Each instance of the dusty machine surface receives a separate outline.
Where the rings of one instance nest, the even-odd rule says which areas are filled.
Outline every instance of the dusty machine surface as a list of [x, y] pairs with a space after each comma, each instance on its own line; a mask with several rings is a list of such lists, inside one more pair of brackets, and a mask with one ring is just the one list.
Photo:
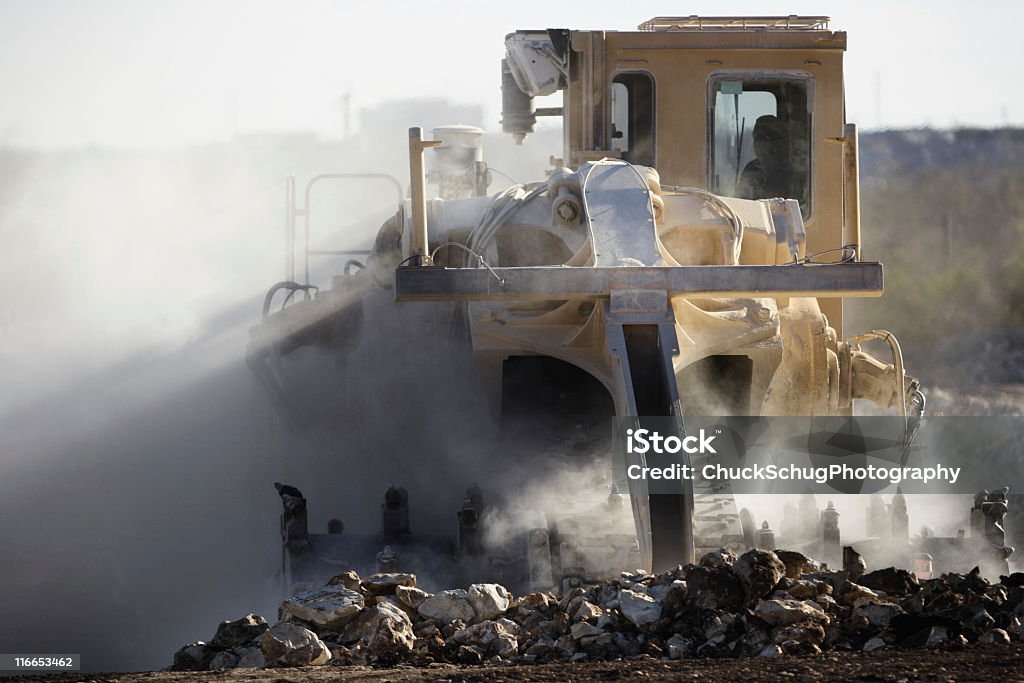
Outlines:
[[[425, 141], [419, 128], [410, 130], [410, 192], [361, 261], [351, 261], [322, 292], [310, 284], [308, 231], [303, 281], [290, 263], [288, 279], [269, 291], [262, 323], [253, 329], [248, 358], [287, 422], [300, 427], [304, 419], [288, 392], [289, 355], [302, 347], [316, 347], [342, 358], [357, 344], [365, 297], [379, 288], [392, 288], [397, 302], [434, 302], [453, 311], [497, 415], [547, 429], [558, 415], [521, 412], [539, 382], [559, 382], [592, 398], [587, 407], [600, 430], [610, 431], [610, 418], [669, 418], [682, 436], [688, 416], [850, 416], [855, 400], [864, 399], [899, 413], [910, 427], [925, 406], [917, 381], [905, 374], [898, 342], [884, 330], [854, 335], [844, 327], [843, 300], [883, 294], [882, 266], [862, 243], [859, 220], [857, 130], [844, 116], [843, 60], [847, 34], [831, 30], [825, 17], [734, 18], [658, 17], [629, 32], [578, 30], [517, 31], [506, 36], [507, 57], [502, 61], [503, 130], [521, 140], [532, 133], [539, 115], [562, 119], [565, 152], [538, 181], [490, 195], [479, 129], [454, 126], [434, 131], [435, 140]], [[695, 553], [720, 546], [749, 547], [768, 538], [737, 511], [730, 492], [694, 481], [669, 494], [652, 494], [643, 480], [612, 480], [599, 496], [609, 515], [621, 508], [629, 525], [608, 525], [598, 512], [574, 518], [569, 503], [555, 513], [500, 548], [489, 545], [486, 528], [490, 503], [478, 488], [451, 504], [455, 534], [421, 537], [410, 532], [416, 505], [446, 505], [445, 501], [411, 501], [399, 482], [358, 482], [385, 492], [379, 534], [315, 533], [305, 523], [305, 500], [298, 489], [283, 486], [285, 558], [292, 586], [318, 580], [343, 558], [359, 571], [402, 570], [429, 577], [433, 566], [457, 567], [516, 588], [553, 589], [635, 568], [658, 571], [694, 560]], [[872, 338], [888, 344], [891, 355], [878, 359], [861, 348]], [[561, 107], [536, 108], [534, 98], [562, 93]], [[575, 423], [557, 425], [571, 443]], [[273, 311], [277, 292], [285, 292], [287, 305]], [[409, 467], [423, 465], [410, 453]]]

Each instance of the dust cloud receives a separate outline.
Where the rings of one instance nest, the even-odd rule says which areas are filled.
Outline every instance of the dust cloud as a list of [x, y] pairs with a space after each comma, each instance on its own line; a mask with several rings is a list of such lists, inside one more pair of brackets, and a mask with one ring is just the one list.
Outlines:
[[[5, 593], [0, 639], [7, 652], [81, 652], [85, 670], [159, 669], [181, 643], [207, 637], [210, 624], [255, 610], [273, 618], [280, 595], [279, 501], [271, 482], [286, 481], [299, 487], [310, 501], [310, 530], [323, 531], [329, 518], [340, 517], [352, 533], [378, 530], [380, 501], [390, 482], [409, 489], [415, 530], [453, 530], [466, 485], [492, 477], [500, 467], [480, 453], [480, 445], [494, 430], [465, 352], [447, 340], [451, 310], [440, 305], [395, 305], [388, 290], [369, 297], [363, 340], [346, 363], [307, 348], [287, 360], [299, 367], [335, 367], [334, 386], [323, 386], [324, 375], [297, 390], [301, 401], [330, 390], [339, 410], [299, 437], [284, 428], [244, 360], [249, 327], [258, 322], [264, 292], [285, 275], [284, 179], [294, 173], [300, 184], [320, 172], [391, 172], [405, 187], [404, 134], [368, 149], [361, 139], [332, 142], [305, 135], [266, 135], [213, 144], [163, 149], [0, 150], [0, 234], [5, 242], [0, 279], [6, 295], [0, 307], [0, 538], [3, 542], [0, 581]], [[323, 249], [368, 249], [380, 224], [396, 209], [390, 187], [340, 183], [319, 191], [312, 240]], [[321, 284], [342, 270], [343, 257], [313, 262], [314, 278]]]

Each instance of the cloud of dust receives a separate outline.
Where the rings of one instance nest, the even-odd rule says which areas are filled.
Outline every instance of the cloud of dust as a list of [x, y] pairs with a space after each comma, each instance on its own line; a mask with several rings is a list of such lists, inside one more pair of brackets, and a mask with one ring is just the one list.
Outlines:
[[[311, 531], [321, 530], [329, 517], [340, 516], [351, 529], [376, 531], [383, 492], [392, 481], [411, 491], [415, 525], [452, 531], [465, 486], [501, 470], [475, 447], [491, 423], [471, 375], [445, 339], [448, 312], [432, 306], [396, 306], [384, 291], [371, 296], [365, 340], [335, 392], [349, 403], [330, 426], [299, 437], [284, 431], [243, 360], [248, 328], [258, 321], [263, 293], [284, 274], [284, 178], [294, 172], [301, 182], [320, 172], [390, 172], [406, 185], [407, 170], [383, 164], [406, 140], [380, 141], [380, 157], [366, 156], [356, 142], [328, 143], [304, 135], [244, 137], [229, 143], [157, 150], [86, 149], [55, 151], [0, 148], [0, 232], [6, 245], [0, 277], [7, 295], [0, 307], [0, 434], [0, 537], [5, 545], [0, 582], [8, 588], [0, 639], [11, 652], [81, 652], [85, 670], [155, 669], [166, 665], [179, 644], [211, 636], [215, 623], [255, 610], [273, 618], [280, 589], [279, 500], [271, 484], [283, 480], [301, 487], [311, 502]], [[366, 248], [397, 201], [392, 190], [355, 185], [323, 188], [313, 232], [324, 248]], [[312, 264], [322, 278], [341, 271], [342, 259]], [[301, 352], [329, 367], [333, 361], [308, 348]]]

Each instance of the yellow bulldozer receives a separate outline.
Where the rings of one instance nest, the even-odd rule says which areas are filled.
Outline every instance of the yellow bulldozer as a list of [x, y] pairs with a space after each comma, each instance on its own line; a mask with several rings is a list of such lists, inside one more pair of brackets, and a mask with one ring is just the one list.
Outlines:
[[[844, 325], [844, 299], [882, 295], [883, 271], [860, 239], [857, 127], [845, 119], [843, 73], [846, 33], [830, 29], [827, 17], [654, 17], [633, 31], [527, 30], [509, 33], [502, 68], [502, 129], [520, 141], [533, 133], [539, 116], [562, 120], [563, 152], [537, 180], [490, 195], [479, 129], [463, 126], [439, 127], [428, 141], [419, 127], [410, 129], [408, 197], [398, 183], [399, 211], [381, 227], [375, 242], [320, 291], [309, 282], [310, 249], [306, 232], [304, 278], [289, 263], [289, 277], [268, 293], [262, 322], [253, 329], [247, 359], [289, 424], [302, 424], [289, 394], [288, 356], [313, 345], [343, 356], [358, 344], [365, 296], [380, 288], [392, 288], [395, 302], [434, 302], [453, 311], [495, 414], [508, 416], [514, 404], [530, 403], [530, 382], [559, 381], [595, 396], [595, 415], [641, 426], [656, 418], [681, 437], [688, 433], [688, 416], [850, 416], [861, 398], [899, 415], [909, 427], [925, 410], [917, 381], [906, 374], [897, 340], [883, 330], [851, 335]], [[433, 566], [471, 566], [476, 573], [499, 572], [510, 585], [553, 588], [626, 569], [661, 570], [691, 561], [701, 549], [750, 545], [755, 532], [725, 491], [682, 480], [673, 491], [652, 492], [645, 481], [611, 477], [607, 506], [622, 508], [632, 527], [597, 532], [584, 521], [543, 522], [529, 528], [512, 550], [492, 548], [483, 532], [489, 507], [480, 489], [472, 486], [456, 511], [452, 536], [423, 538], [409, 531], [409, 494], [398, 485], [388, 488], [381, 510], [380, 534], [309, 533], [302, 493], [295, 487], [281, 486], [286, 566], [294, 586], [345, 560], [363, 571], [396, 568], [429, 575]], [[860, 347], [872, 338], [888, 345], [891, 356], [875, 358]], [[562, 106], [538, 108], [534, 100], [559, 93]], [[301, 241], [290, 209], [292, 241]]]

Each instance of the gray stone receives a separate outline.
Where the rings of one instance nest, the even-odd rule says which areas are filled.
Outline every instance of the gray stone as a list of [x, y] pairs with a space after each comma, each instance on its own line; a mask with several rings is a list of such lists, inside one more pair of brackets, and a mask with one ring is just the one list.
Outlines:
[[360, 585], [365, 591], [374, 595], [394, 595], [398, 586], [411, 588], [416, 586], [416, 579], [415, 575], [407, 573], [377, 573], [361, 580]]
[[327, 586], [340, 586], [351, 590], [358, 591], [362, 581], [356, 572], [351, 570], [332, 577], [328, 582]]
[[571, 657], [576, 652], [577, 648], [576, 642], [571, 635], [563, 635], [556, 639], [555, 644], [556, 649], [565, 657]]
[[366, 609], [353, 621], [345, 629], [342, 639], [344, 643], [359, 643], [374, 655], [397, 652], [407, 652], [413, 649], [415, 638], [411, 621], [405, 611], [391, 603], [382, 601], [372, 607]]
[[687, 596], [699, 607], [703, 609], [726, 610], [739, 610], [745, 602], [745, 594], [739, 579], [727, 565], [709, 568], [697, 567], [691, 570], [687, 577]]
[[282, 603], [281, 610], [286, 613], [317, 626], [337, 629], [343, 627], [358, 615], [364, 607], [364, 598], [360, 593], [340, 586], [333, 586], [289, 599]]
[[735, 620], [734, 616], [728, 613], [724, 613], [719, 616], [715, 616], [705, 622], [704, 629], [704, 634], [707, 639], [712, 639], [727, 633]]
[[260, 637], [260, 647], [268, 664], [275, 664], [287, 666], [323, 665], [331, 659], [331, 652], [315, 633], [295, 623], [282, 622], [274, 625]]
[[979, 638], [979, 642], [983, 644], [1008, 645], [1010, 644], [1010, 638], [1008, 633], [1004, 630], [1000, 628], [995, 628], [985, 633]]
[[946, 642], [948, 638], [948, 633], [946, 629], [942, 627], [930, 627], [924, 640], [924, 647], [932, 648], [940, 646]]
[[602, 632], [602, 633], [580, 639], [580, 646], [585, 649], [599, 649], [613, 644], [614, 640], [613, 635], [609, 633]]
[[835, 599], [830, 595], [820, 595], [812, 601], [819, 606], [823, 611], [830, 612], [837, 611], [841, 609]]
[[451, 638], [454, 643], [461, 645], [470, 645], [480, 649], [488, 657], [499, 657], [506, 658], [515, 656], [518, 652], [518, 640], [512, 628], [518, 628], [515, 624], [507, 620], [497, 621], [487, 620], [456, 632]]
[[419, 606], [418, 611], [421, 616], [428, 619], [436, 619], [443, 623], [450, 623], [458, 619], [467, 622], [471, 621], [475, 615], [475, 611], [469, 602], [467, 591], [460, 589], [453, 589], [440, 592], [427, 599]]
[[658, 602], [663, 603], [671, 588], [671, 584], [666, 583], [664, 584], [659, 584], [650, 586], [646, 593]]
[[851, 546], [843, 546], [843, 570], [849, 577], [852, 581], [857, 581], [864, 575], [867, 566], [862, 556]]
[[258, 647], [240, 647], [232, 650], [239, 658], [235, 668], [264, 668], [266, 665], [266, 660], [261, 649]]
[[773, 630], [772, 639], [775, 643], [780, 645], [794, 642], [804, 646], [819, 646], [823, 641], [826, 633], [820, 624], [810, 621], [805, 621], [784, 626], [780, 626]]
[[701, 567], [707, 568], [722, 567], [722, 566], [731, 567], [737, 559], [736, 553], [732, 550], [727, 548], [720, 548], [701, 557], [699, 563]]
[[458, 647], [455, 657], [459, 663], [470, 665], [480, 664], [483, 660], [483, 654], [480, 649], [472, 646], [463, 645]]
[[810, 620], [829, 624], [829, 616], [814, 603], [810, 601], [782, 600], [766, 600], [757, 604], [754, 611], [757, 616], [768, 624], [775, 626], [783, 626]]
[[877, 601], [880, 597], [875, 592], [861, 585], [847, 581], [842, 585], [836, 598], [839, 603], [848, 606], [857, 607]]
[[799, 580], [803, 574], [812, 571], [816, 568], [816, 564], [806, 556], [796, 551], [776, 550], [776, 555], [784, 565], [787, 578]]
[[725, 643], [726, 639], [724, 634], [708, 640], [697, 648], [696, 653], [698, 657], [712, 657], [721, 652], [721, 646]]
[[863, 616], [873, 626], [881, 628], [887, 628], [894, 617], [906, 612], [898, 605], [887, 603], [874, 603], [859, 607], [854, 610], [854, 615]]
[[239, 661], [239, 657], [231, 652], [226, 651], [216, 654], [210, 661], [208, 667], [209, 671], [219, 671], [236, 668]]
[[469, 587], [467, 596], [478, 620], [489, 620], [494, 619], [504, 613], [509, 607], [512, 597], [508, 590], [499, 584], [485, 583], [481, 584], [474, 584]]
[[679, 634], [675, 634], [665, 642], [665, 651], [670, 659], [674, 660], [681, 659], [691, 656], [695, 649], [695, 644], [692, 639], [686, 638]]
[[395, 596], [393, 595], [385, 595], [383, 596], [376, 596], [374, 599], [374, 605], [382, 605], [386, 604], [405, 613], [411, 621], [417, 618], [418, 614], [417, 610], [409, 607]]
[[554, 600], [551, 595], [541, 592], [535, 592], [523, 596], [515, 600], [512, 606], [517, 608], [536, 609], [543, 609], [548, 607]]
[[774, 552], [754, 549], [743, 554], [732, 564], [732, 571], [739, 579], [744, 591], [748, 604], [752, 604], [772, 591], [776, 585], [785, 575], [785, 566], [778, 558]]
[[570, 632], [573, 639], [578, 640], [587, 637], [598, 635], [604, 632], [601, 629], [587, 622], [579, 622], [572, 625]]
[[526, 648], [525, 653], [528, 655], [533, 655], [539, 657], [544, 657], [552, 653], [555, 649], [555, 641], [549, 637], [545, 636], [539, 639], [533, 644]]
[[887, 646], [886, 642], [882, 638], [878, 637], [874, 637], [865, 642], [863, 647], [863, 651], [868, 652], [883, 648]]
[[918, 586], [917, 578], [910, 572], [904, 569], [888, 568], [876, 570], [866, 574], [857, 579], [857, 583], [873, 590], [882, 591], [891, 596], [901, 596], [906, 595], [916, 590]]
[[832, 586], [828, 583], [823, 581], [805, 580], [798, 580], [792, 582], [786, 591], [795, 599], [800, 600], [817, 600], [818, 597], [832, 594]]
[[995, 620], [987, 611], [983, 605], [979, 604], [964, 607], [961, 611], [961, 619], [970, 626], [982, 632], [986, 632], [995, 625]]
[[202, 641], [197, 641], [186, 645], [179, 649], [175, 654], [173, 659], [172, 670], [181, 671], [194, 671], [205, 670], [215, 653], [214, 649]]
[[587, 600], [583, 600], [572, 615], [573, 621], [583, 621], [594, 622], [604, 615], [604, 610]]
[[418, 609], [423, 602], [432, 595], [417, 587], [397, 586], [395, 591], [395, 595], [398, 600], [412, 609]]
[[211, 642], [214, 647], [228, 649], [245, 645], [256, 640], [269, 628], [267, 621], [261, 616], [249, 614], [242, 618], [234, 621], [225, 621], [220, 624]]
[[661, 605], [650, 596], [626, 589], [619, 589], [619, 607], [623, 616], [640, 629], [660, 619], [662, 611]]

